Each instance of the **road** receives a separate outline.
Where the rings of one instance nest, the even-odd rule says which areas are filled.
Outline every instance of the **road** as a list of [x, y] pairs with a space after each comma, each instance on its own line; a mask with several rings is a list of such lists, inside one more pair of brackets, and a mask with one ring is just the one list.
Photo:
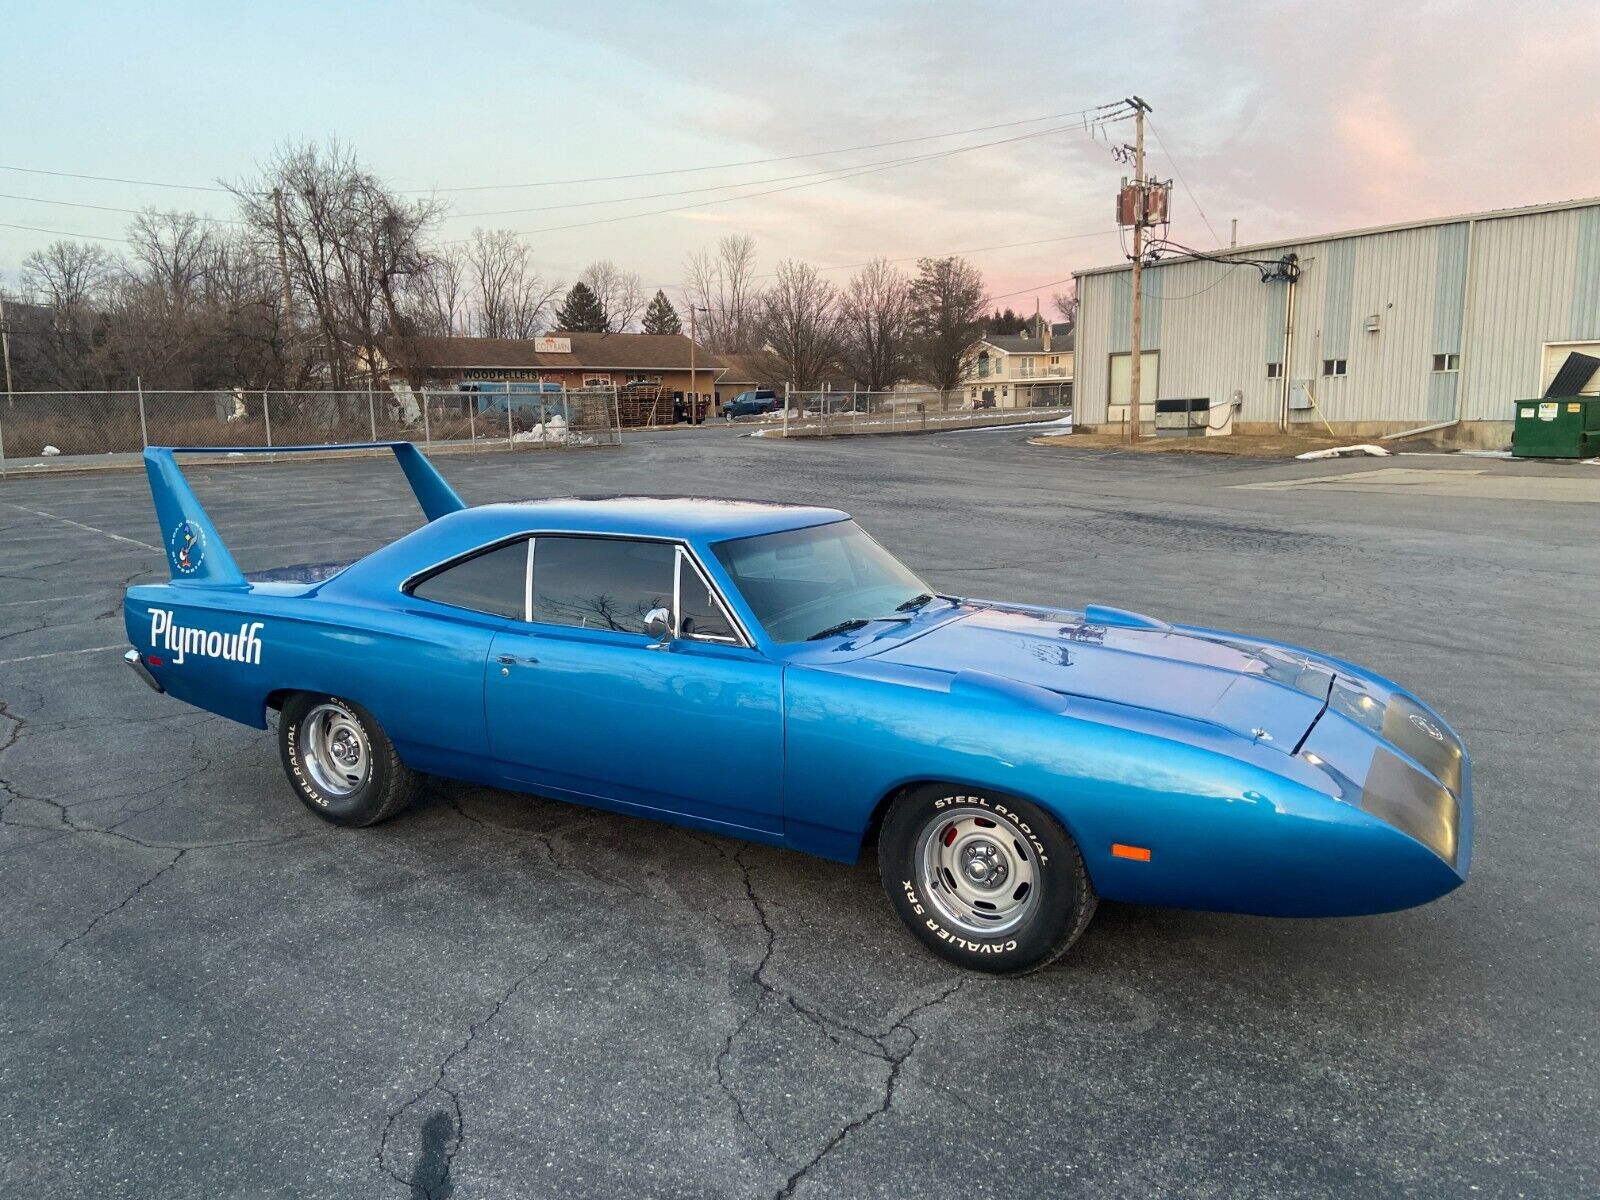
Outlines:
[[[1579, 1196], [1600, 1192], [1600, 824], [1594, 738], [1600, 719], [1600, 470], [1437, 457], [1293, 464], [1047, 450], [997, 432], [783, 443], [719, 433], [640, 435], [618, 450], [441, 458], [441, 470], [472, 503], [568, 493], [635, 492], [763, 497], [842, 505], [943, 591], [1076, 606], [1093, 601], [1294, 641], [1378, 667], [1442, 709], [1474, 753], [1479, 827], [1470, 883], [1428, 908], [1370, 919], [1293, 922], [1104, 905], [1077, 949], [1053, 969], [1013, 982], [960, 974], [922, 951], [893, 920], [870, 864], [849, 867], [538, 800], [439, 782], [402, 819], [358, 833], [323, 826], [287, 790], [272, 736], [199, 713], [140, 687], [122, 665], [121, 589], [164, 570], [143, 476], [116, 472], [0, 483], [0, 1129], [0, 1194], [45, 1197], [494, 1197]], [[350, 460], [200, 468], [195, 484], [246, 569], [364, 553], [419, 521], [393, 462]]]

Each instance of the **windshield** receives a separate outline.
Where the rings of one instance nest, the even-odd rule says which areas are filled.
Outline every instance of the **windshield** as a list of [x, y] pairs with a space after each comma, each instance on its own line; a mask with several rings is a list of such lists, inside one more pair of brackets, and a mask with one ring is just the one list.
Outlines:
[[903, 618], [914, 603], [932, 599], [931, 589], [852, 521], [842, 522], [721, 542], [713, 550], [769, 635], [777, 642], [803, 641], [836, 630], [841, 633], [877, 618]]

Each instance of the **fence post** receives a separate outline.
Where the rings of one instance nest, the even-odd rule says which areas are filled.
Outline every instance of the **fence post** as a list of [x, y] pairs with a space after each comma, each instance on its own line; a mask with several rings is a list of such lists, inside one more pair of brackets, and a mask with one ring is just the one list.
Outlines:
[[267, 389], [263, 389], [263, 408], [266, 444], [269, 448], [273, 445], [270, 418], [270, 414], [269, 393]]
[[791, 395], [790, 383], [785, 383], [783, 419], [783, 433], [786, 438], [788, 435], [789, 419]]
[[512, 412], [510, 386], [509, 382], [505, 385], [506, 389], [504, 394], [506, 401], [507, 431], [508, 449], [515, 449], [513, 416]]
[[6, 473], [3, 433], [3, 422], [0, 422], [0, 477], [4, 477]]
[[475, 425], [475, 420], [477, 404], [477, 393], [467, 393], [469, 417], [469, 437], [474, 449], [476, 440]]
[[147, 433], [146, 417], [144, 399], [142, 388], [142, 380], [141, 376], [136, 376], [136, 385], [142, 444], [143, 448], [148, 448], [149, 444]]
[[421, 388], [421, 405], [424, 428], [425, 448], [431, 450], [431, 429], [428, 408], [428, 392], [427, 388]]
[[375, 403], [373, 381], [369, 374], [367, 382], [367, 393], [369, 412], [369, 423], [370, 437], [373, 442], [377, 441], [375, 417]]

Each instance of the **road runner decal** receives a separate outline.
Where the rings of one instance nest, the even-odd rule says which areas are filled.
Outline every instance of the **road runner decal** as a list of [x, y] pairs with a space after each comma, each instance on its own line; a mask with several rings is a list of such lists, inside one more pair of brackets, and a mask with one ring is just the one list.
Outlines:
[[175, 573], [187, 576], [194, 574], [199, 568], [204, 560], [206, 549], [205, 531], [196, 523], [186, 519], [175, 528], [169, 540], [169, 554]]
[[264, 622], [256, 621], [241, 624], [237, 633], [225, 633], [186, 626], [176, 623], [170, 610], [150, 608], [152, 650], [165, 650], [171, 653], [173, 665], [181, 665], [189, 654], [228, 661], [259, 665], [262, 660], [262, 642], [257, 635], [264, 627]]

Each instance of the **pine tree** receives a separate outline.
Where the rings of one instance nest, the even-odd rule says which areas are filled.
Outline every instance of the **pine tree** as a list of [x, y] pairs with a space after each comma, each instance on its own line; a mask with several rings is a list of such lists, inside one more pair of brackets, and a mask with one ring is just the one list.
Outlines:
[[555, 332], [589, 332], [602, 333], [607, 331], [609, 324], [605, 308], [592, 290], [580, 280], [571, 287], [555, 316]]
[[658, 290], [646, 309], [642, 322], [643, 332], [647, 334], [675, 335], [683, 333], [683, 327], [675, 309], [662, 290]]

